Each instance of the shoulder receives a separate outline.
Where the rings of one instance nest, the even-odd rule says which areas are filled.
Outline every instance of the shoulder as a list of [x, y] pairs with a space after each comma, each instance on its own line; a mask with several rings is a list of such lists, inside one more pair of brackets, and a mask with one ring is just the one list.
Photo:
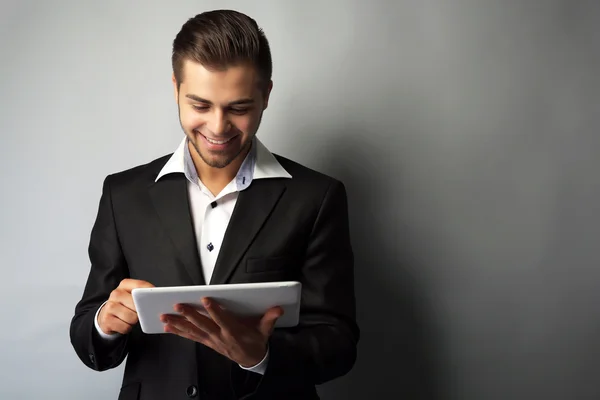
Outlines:
[[133, 189], [141, 187], [146, 187], [154, 182], [160, 171], [164, 166], [172, 155], [172, 153], [155, 159], [147, 163], [123, 170], [115, 172], [107, 176], [105, 180], [105, 185], [110, 185], [111, 191], [117, 190], [119, 191], [126, 188]]
[[339, 180], [314, 169], [308, 167], [290, 159], [277, 154], [273, 154], [282, 167], [288, 171], [292, 175], [293, 179], [301, 181], [310, 181], [313, 183], [319, 183], [328, 185], [337, 183], [341, 183]]
[[288, 188], [292, 188], [294, 192], [301, 194], [311, 193], [322, 200], [327, 195], [335, 194], [345, 196], [345, 186], [342, 181], [329, 175], [308, 167], [290, 159], [277, 154], [273, 154], [277, 160], [281, 165], [292, 177], [287, 184]]

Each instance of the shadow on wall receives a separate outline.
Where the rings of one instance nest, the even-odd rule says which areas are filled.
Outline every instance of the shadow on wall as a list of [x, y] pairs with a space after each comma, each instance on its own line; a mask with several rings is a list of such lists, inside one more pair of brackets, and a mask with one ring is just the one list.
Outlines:
[[[409, 243], [415, 242], [411, 232], [404, 232], [394, 221], [401, 210], [402, 195], [398, 193], [402, 185], [391, 181], [389, 176], [399, 176], [399, 170], [392, 174], [383, 174], [391, 168], [389, 157], [380, 157], [361, 140], [365, 131], [350, 132], [340, 127], [325, 134], [326, 142], [318, 145], [308, 144], [305, 154], [311, 154], [311, 161], [305, 164], [341, 180], [348, 191], [352, 240], [355, 253], [355, 283], [357, 299], [357, 313], [361, 334], [357, 363], [349, 375], [318, 387], [322, 399], [388, 399], [439, 400], [436, 370], [436, 350], [425, 293], [418, 283], [414, 273], [422, 267], [412, 256]], [[300, 142], [293, 145], [303, 147], [305, 143]], [[352, 125], [351, 131], [358, 129], [356, 125]], [[396, 205], [390, 210], [390, 203]]]

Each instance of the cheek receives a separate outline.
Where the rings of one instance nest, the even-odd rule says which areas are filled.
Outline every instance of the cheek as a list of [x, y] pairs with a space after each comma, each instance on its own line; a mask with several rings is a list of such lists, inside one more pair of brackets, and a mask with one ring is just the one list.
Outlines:
[[181, 113], [180, 117], [182, 126], [187, 130], [189, 130], [197, 128], [205, 123], [200, 114], [196, 113]]
[[253, 133], [256, 129], [259, 122], [259, 117], [253, 115], [233, 120], [232, 122], [236, 127], [239, 131], [246, 133]]
[[252, 131], [252, 125], [250, 121], [248, 120], [241, 120], [239, 121], [234, 121], [233, 123], [236, 128], [240, 131], [244, 133], [248, 133]]

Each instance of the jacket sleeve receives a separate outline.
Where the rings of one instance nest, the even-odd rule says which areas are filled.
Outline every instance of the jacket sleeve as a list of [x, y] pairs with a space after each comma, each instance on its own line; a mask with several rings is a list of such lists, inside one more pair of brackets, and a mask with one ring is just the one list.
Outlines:
[[264, 375], [260, 377], [255, 375], [253, 380], [257, 383], [255, 391], [244, 398], [260, 398], [271, 395], [280, 387], [288, 391], [303, 390], [344, 375], [351, 370], [356, 360], [359, 329], [356, 320], [354, 282], [354, 260], [349, 231], [347, 196], [344, 185], [336, 180], [329, 188], [323, 200], [311, 234], [302, 269], [302, 301], [299, 325], [292, 329], [276, 329], [269, 340], [270, 358]]
[[116, 367], [123, 361], [127, 353], [127, 334], [112, 341], [103, 340], [95, 328], [94, 320], [96, 312], [122, 280], [128, 277], [128, 268], [119, 241], [115, 225], [109, 176], [104, 181], [97, 216], [92, 229], [88, 250], [91, 266], [82, 297], [75, 307], [75, 312], [70, 325], [70, 339], [76, 353], [85, 365], [95, 370], [101, 371]]

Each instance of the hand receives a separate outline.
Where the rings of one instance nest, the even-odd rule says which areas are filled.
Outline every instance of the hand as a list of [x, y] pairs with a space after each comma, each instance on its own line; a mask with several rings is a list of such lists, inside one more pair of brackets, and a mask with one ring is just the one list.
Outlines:
[[138, 322], [138, 316], [134, 304], [131, 292], [134, 288], [151, 288], [155, 286], [148, 282], [140, 280], [128, 279], [123, 279], [116, 289], [112, 291], [107, 302], [103, 306], [98, 316], [98, 323], [102, 331], [108, 334], [118, 333], [125, 334], [129, 333], [134, 325]]
[[202, 302], [209, 316], [204, 315], [193, 307], [180, 304], [174, 305], [174, 310], [182, 315], [161, 315], [161, 321], [165, 324], [164, 331], [204, 344], [233, 361], [244, 367], [251, 367], [259, 363], [266, 355], [268, 340], [273, 330], [275, 322], [284, 313], [281, 307], [270, 308], [261, 318], [241, 318], [230, 313], [221, 308], [217, 302], [205, 297]]

